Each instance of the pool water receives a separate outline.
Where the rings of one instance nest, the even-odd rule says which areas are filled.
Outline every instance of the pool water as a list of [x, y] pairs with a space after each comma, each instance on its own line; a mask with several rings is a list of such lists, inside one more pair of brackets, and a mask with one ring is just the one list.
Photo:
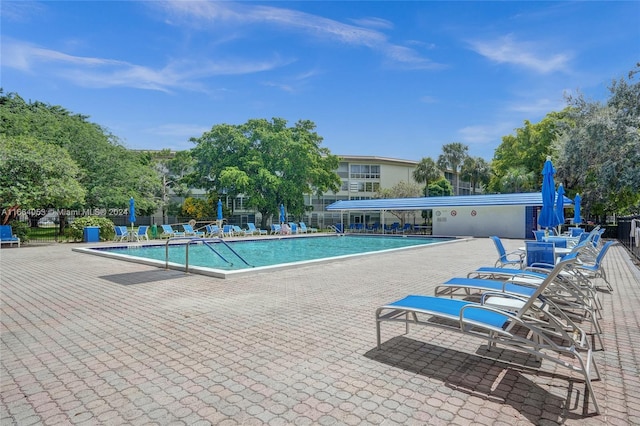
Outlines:
[[[200, 241], [190, 244], [188, 250], [188, 267], [196, 266], [224, 270], [234, 270], [293, 263], [321, 259], [414, 247], [454, 240], [450, 238], [383, 236], [320, 236], [314, 237], [242, 240], [222, 243], [215, 240]], [[95, 249], [99, 251], [164, 262], [166, 261], [166, 245], [133, 246]], [[184, 244], [169, 245], [169, 263], [184, 265], [187, 251]]]

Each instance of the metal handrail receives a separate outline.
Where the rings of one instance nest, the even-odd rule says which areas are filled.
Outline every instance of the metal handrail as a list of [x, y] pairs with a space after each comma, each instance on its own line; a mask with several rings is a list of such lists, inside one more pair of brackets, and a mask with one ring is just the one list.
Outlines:
[[231, 266], [233, 266], [233, 263], [229, 261], [216, 250], [208, 242], [222, 243], [226, 247], [245, 264], [250, 267], [255, 267], [250, 264], [232, 248], [221, 238], [215, 237], [206, 238], [189, 236], [178, 236], [168, 238], [165, 244], [165, 269], [168, 269], [169, 261], [169, 243], [173, 241], [182, 240], [186, 240], [185, 249], [185, 273], [188, 273], [189, 261], [189, 247], [192, 242], [201, 242], [205, 245], [223, 260]]

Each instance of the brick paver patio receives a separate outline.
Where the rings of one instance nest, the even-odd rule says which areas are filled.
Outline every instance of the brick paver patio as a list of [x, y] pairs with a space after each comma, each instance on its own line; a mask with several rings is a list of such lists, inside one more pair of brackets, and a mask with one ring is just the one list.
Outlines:
[[[593, 384], [603, 413], [597, 416], [584, 398], [585, 385], [551, 364], [534, 371], [488, 358], [481, 341], [434, 328], [414, 327], [406, 336], [402, 325], [384, 324], [382, 350], [376, 350], [374, 311], [379, 306], [410, 294], [433, 294], [435, 284], [496, 260], [495, 248], [489, 239], [473, 239], [456, 243], [221, 280], [72, 252], [74, 245], [62, 244], [42, 247], [4, 248], [0, 251], [1, 316], [1, 425], [61, 424], [274, 425], [440, 424], [483, 425], [567, 424], [624, 425], [640, 423], [640, 274], [623, 247], [616, 245], [608, 252], [604, 265], [616, 291], [603, 295], [606, 350], [595, 354], [603, 379]], [[507, 250], [523, 245], [521, 241], [506, 240]]]

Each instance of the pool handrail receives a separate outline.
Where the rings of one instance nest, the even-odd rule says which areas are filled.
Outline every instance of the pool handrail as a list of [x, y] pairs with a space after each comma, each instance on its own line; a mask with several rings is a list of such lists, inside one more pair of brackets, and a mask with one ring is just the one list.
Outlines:
[[232, 248], [221, 238], [215, 237], [206, 238], [189, 236], [178, 236], [176, 237], [170, 237], [165, 244], [165, 269], [168, 269], [169, 261], [169, 256], [168, 251], [170, 242], [178, 240], [187, 240], [185, 247], [185, 273], [188, 273], [189, 261], [189, 247], [192, 242], [199, 242], [205, 245], [216, 254], [225, 262], [232, 266], [234, 264], [225, 258], [213, 247], [207, 243], [213, 241], [217, 243], [221, 243], [224, 245], [245, 264], [250, 267], [255, 267], [250, 264]]

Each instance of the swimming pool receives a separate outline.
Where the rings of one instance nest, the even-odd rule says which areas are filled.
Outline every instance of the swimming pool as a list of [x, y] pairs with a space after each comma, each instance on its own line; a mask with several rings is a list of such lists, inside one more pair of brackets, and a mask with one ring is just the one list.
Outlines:
[[290, 267], [313, 262], [328, 261], [347, 257], [412, 248], [455, 241], [454, 238], [407, 236], [365, 236], [343, 235], [314, 236], [248, 239], [230, 241], [218, 239], [194, 239], [189, 241], [188, 248], [185, 240], [176, 240], [176, 244], [165, 244], [113, 246], [73, 249], [76, 251], [141, 263], [181, 270], [224, 278], [229, 275], [259, 270]]

